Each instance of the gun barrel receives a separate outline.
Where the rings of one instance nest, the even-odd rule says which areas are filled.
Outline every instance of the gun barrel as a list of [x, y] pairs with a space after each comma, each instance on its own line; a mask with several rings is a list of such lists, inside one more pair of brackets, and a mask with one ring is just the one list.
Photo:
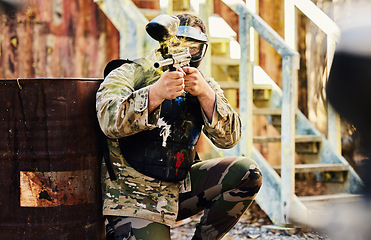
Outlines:
[[174, 64], [174, 59], [172, 58], [168, 58], [170, 59], [167, 59], [160, 61], [154, 63], [154, 68], [157, 69], [162, 67], [167, 66]]
[[188, 49], [185, 50], [185, 51], [171, 55], [171, 57], [163, 60], [162, 61], [158, 61], [154, 63], [153, 67], [156, 69], [166, 66], [173, 65], [178, 65], [183, 66], [189, 64], [190, 60], [191, 60], [191, 56]]

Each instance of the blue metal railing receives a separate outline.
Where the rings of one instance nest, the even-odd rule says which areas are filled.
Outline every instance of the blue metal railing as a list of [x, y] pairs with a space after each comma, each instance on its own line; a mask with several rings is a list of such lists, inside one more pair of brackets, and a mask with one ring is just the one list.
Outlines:
[[297, 107], [297, 70], [299, 66], [299, 53], [288, 46], [284, 39], [256, 14], [249, 10], [243, 1], [223, 0], [227, 5], [239, 15], [240, 45], [241, 49], [240, 70], [240, 113], [243, 124], [243, 132], [240, 144], [240, 154], [244, 156], [252, 156], [253, 150], [253, 134], [252, 119], [253, 115], [252, 111], [253, 107], [253, 80], [254, 72], [253, 63], [250, 58], [250, 42], [251, 36], [250, 29], [252, 28], [278, 52], [282, 57], [282, 88], [283, 92], [282, 96], [281, 135], [282, 139], [281, 144], [281, 185], [286, 187], [281, 188], [280, 196], [281, 216], [277, 221], [283, 223], [288, 223], [287, 217], [294, 196], [295, 178], [294, 179], [295, 157], [295, 115]]

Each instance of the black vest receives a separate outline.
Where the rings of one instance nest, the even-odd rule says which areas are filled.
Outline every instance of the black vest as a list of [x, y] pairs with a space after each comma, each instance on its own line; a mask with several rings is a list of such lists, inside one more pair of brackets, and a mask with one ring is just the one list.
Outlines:
[[152, 130], [143, 131], [133, 135], [119, 139], [120, 148], [125, 159], [134, 169], [146, 175], [160, 180], [173, 182], [182, 180], [186, 177], [189, 170], [194, 161], [196, 153], [196, 146], [202, 130], [203, 122], [201, 110], [199, 102], [197, 98], [188, 94], [184, 94], [173, 100], [166, 100], [162, 103], [160, 116], [157, 127]]

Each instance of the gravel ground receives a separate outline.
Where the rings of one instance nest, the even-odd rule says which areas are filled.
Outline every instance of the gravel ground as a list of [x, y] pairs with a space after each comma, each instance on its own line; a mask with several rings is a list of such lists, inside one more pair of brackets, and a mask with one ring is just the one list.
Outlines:
[[[258, 206], [253, 204], [234, 227], [222, 240], [239, 240], [252, 239], [275, 240], [304, 240], [308, 239], [313, 240], [329, 240], [328, 236], [310, 230], [294, 228], [290, 229], [286, 228], [284, 229], [273, 225], [265, 214]], [[200, 214], [176, 223], [175, 227], [171, 229], [171, 238], [175, 240], [188, 240], [192, 238], [196, 225], [202, 215]]]
[[[328, 236], [315, 232], [311, 231], [297, 230], [294, 232], [286, 232], [283, 230], [271, 229], [271, 225], [263, 225], [260, 223], [249, 224], [241, 221], [239, 221], [234, 227], [222, 240], [242, 240], [253, 239], [276, 240], [305, 240], [309, 239], [314, 240], [329, 240]], [[175, 240], [188, 240], [192, 238], [197, 221], [193, 220], [192, 221], [181, 226], [176, 227], [171, 230], [171, 238]]]

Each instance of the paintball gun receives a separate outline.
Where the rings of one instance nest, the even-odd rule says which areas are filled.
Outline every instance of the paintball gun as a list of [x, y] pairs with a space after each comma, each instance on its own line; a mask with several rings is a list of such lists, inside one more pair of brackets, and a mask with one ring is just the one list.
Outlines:
[[164, 59], [165, 60], [159, 61], [154, 63], [154, 68], [157, 69], [165, 66], [169, 66], [169, 70], [172, 71], [174, 71], [184, 66], [188, 66], [191, 60], [191, 56], [189, 52], [188, 47], [185, 51], [178, 53], [172, 54], [168, 54], [168, 58]]
[[[177, 68], [187, 65], [194, 67], [198, 67], [205, 55], [208, 44], [208, 38], [206, 34], [191, 26], [180, 26], [180, 21], [178, 17], [165, 14], [161, 14], [149, 22], [146, 26], [146, 31], [151, 37], [159, 42], [160, 46], [159, 51], [165, 60], [161, 61], [155, 63], [154, 68], [159, 68], [165, 66], [170, 66], [170, 71], [174, 70]], [[174, 54], [169, 54], [169, 46], [171, 46], [173, 52], [176, 48], [183, 50], [187, 45], [180, 42], [185, 39], [196, 42], [196, 46], [190, 46], [189, 50]]]
[[191, 55], [189, 52], [189, 48], [181, 52], [173, 54], [168, 54], [168, 44], [171, 39], [175, 36], [178, 29], [180, 23], [179, 19], [175, 16], [163, 14], [156, 17], [151, 21], [147, 24], [146, 29], [147, 33], [154, 39], [160, 43], [160, 50], [164, 60], [160, 61], [154, 63], [154, 68], [157, 69], [162, 67], [169, 66], [169, 71], [174, 71], [179, 68], [185, 66], [189, 65], [191, 59]]

